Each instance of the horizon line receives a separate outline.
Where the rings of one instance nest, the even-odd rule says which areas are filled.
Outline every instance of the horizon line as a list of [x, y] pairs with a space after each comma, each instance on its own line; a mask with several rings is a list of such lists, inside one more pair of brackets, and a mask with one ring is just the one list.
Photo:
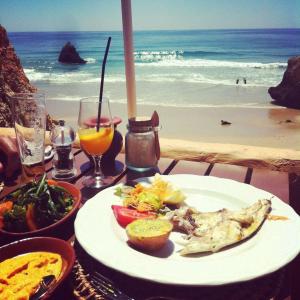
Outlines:
[[[239, 30], [274, 30], [291, 29], [295, 30], [300, 29], [300, 27], [268, 27], [266, 28], [211, 28], [191, 29], [143, 29], [133, 30], [133, 32], [142, 32], [161, 31], [214, 31]], [[58, 32], [122, 32], [122, 30], [52, 30], [32, 31], [34, 30], [26, 31], [8, 31], [1, 23], [0, 25], [3, 26], [6, 30], [7, 32], [14, 33], [37, 33]]]

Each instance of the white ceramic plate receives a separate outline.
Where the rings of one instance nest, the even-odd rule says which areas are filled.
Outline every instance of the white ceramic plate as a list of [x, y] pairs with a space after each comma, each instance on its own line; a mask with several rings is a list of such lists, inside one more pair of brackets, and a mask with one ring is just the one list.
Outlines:
[[172, 175], [163, 177], [183, 190], [187, 197], [186, 202], [202, 211], [213, 211], [223, 208], [237, 210], [250, 205], [260, 199], [272, 199], [272, 214], [289, 217], [284, 221], [275, 221], [267, 220], [256, 234], [249, 239], [235, 246], [213, 254], [201, 254], [191, 257], [181, 257], [177, 251], [183, 247], [176, 242], [180, 237], [179, 233], [172, 232], [169, 243], [161, 250], [150, 255], [131, 248], [127, 243], [127, 237], [125, 231], [116, 221], [111, 208], [111, 204], [121, 204], [120, 198], [114, 195], [115, 187], [109, 188], [101, 192], [85, 203], [78, 213], [75, 222], [75, 228], [76, 238], [87, 253], [100, 262], [107, 266], [131, 276], [166, 284], [195, 285], [219, 285], [249, 280], [273, 272], [290, 262], [300, 252], [300, 218], [293, 209], [278, 198], [267, 192], [249, 185], [230, 180], [207, 176], [185, 175]]

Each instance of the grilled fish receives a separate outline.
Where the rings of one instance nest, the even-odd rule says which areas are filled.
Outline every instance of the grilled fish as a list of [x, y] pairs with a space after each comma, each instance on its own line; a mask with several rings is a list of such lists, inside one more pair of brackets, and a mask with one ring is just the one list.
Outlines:
[[239, 211], [231, 211], [224, 209], [214, 212], [200, 212], [193, 208], [188, 206], [184, 206], [171, 212], [167, 213], [166, 218], [173, 222], [175, 228], [187, 234], [183, 249], [180, 252], [181, 255], [185, 255], [194, 253], [209, 252], [216, 252], [225, 247], [241, 241], [249, 237], [258, 230], [271, 210], [271, 201], [264, 199], [256, 202], [250, 206]]

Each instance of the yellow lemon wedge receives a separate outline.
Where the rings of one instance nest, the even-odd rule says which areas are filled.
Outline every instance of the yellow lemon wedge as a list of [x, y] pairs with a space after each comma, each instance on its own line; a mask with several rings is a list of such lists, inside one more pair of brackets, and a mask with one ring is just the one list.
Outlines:
[[168, 190], [161, 194], [161, 200], [166, 204], [176, 205], [182, 203], [185, 199], [186, 198], [182, 191], [178, 190]]

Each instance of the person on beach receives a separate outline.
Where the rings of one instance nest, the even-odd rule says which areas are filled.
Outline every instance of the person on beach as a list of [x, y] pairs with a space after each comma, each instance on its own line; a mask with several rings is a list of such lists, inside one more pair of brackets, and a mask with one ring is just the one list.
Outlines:
[[247, 84], [246, 78], [245, 77], [243, 78], [244, 84]]

